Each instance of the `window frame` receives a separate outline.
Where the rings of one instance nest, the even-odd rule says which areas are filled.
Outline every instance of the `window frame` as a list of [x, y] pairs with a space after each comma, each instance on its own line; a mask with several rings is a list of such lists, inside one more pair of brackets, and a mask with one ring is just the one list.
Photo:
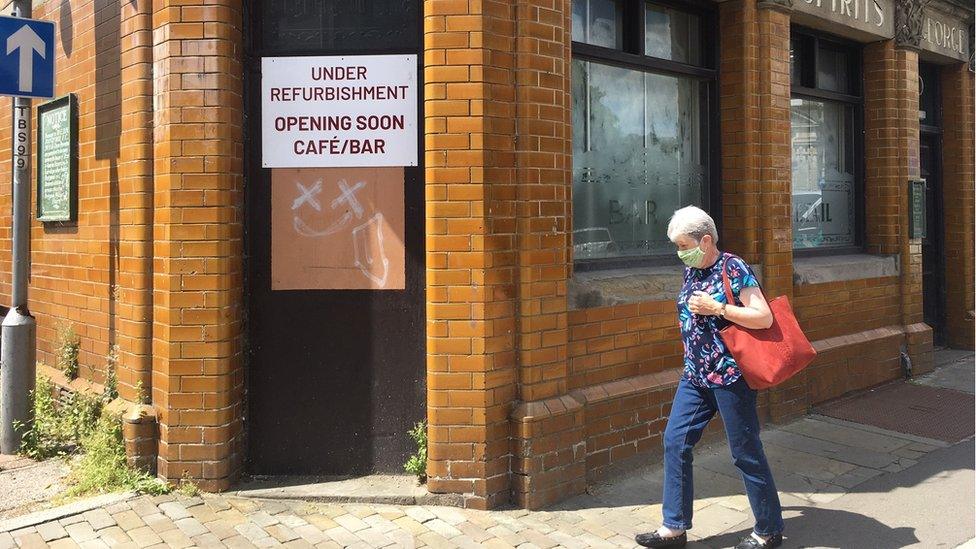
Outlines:
[[[574, 41], [571, 47], [571, 60], [588, 61], [642, 72], [690, 78], [706, 83], [707, 87], [701, 106], [706, 115], [701, 117], [701, 130], [706, 132], [704, 152], [707, 156], [707, 188], [703, 194], [706, 201], [702, 206], [708, 211], [721, 211], [721, 161], [719, 117], [720, 113], [718, 16], [717, 9], [709, 0], [618, 0], [623, 13], [621, 50]], [[653, 4], [686, 12], [698, 16], [701, 22], [700, 43], [702, 65], [694, 65], [644, 55], [646, 4]], [[681, 265], [675, 254], [663, 254], [602, 258], [577, 259], [573, 254], [573, 270], [579, 272], [666, 265]], [[712, 215], [720, 232], [722, 223], [720, 215]]]
[[[924, 75], [933, 77], [924, 85], [932, 87], [931, 91], [934, 96], [934, 123], [923, 123], [920, 119], [919, 123], [920, 129], [920, 134], [928, 134], [941, 135], [943, 123], [944, 111], [941, 99], [942, 90], [941, 87], [941, 66], [920, 60], [919, 63], [919, 77], [921, 82]], [[920, 95], [920, 110], [921, 108], [921, 93]]]
[[[791, 24], [791, 42], [795, 38], [806, 43], [810, 50], [802, 53], [800, 69], [802, 83], [811, 85], [796, 85], [793, 81], [793, 71], [791, 66], [791, 81], [790, 98], [837, 103], [854, 108], [850, 132], [853, 137], [854, 176], [855, 210], [854, 245], [807, 248], [797, 248], [792, 245], [793, 224], [792, 205], [792, 168], [791, 172], [791, 246], [794, 257], [816, 257], [865, 253], [866, 220], [864, 147], [863, 44]], [[833, 49], [839, 49], [846, 52], [850, 61], [848, 68], [848, 81], [857, 93], [842, 93], [816, 87], [818, 53], [822, 43]]]

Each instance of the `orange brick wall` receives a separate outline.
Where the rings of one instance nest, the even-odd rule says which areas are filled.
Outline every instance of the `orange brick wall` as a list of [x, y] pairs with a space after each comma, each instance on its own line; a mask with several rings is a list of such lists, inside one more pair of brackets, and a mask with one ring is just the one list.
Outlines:
[[866, 236], [868, 253], [898, 254], [900, 261], [900, 324], [906, 331], [906, 348], [918, 371], [926, 371], [932, 368], [932, 331], [923, 321], [921, 240], [910, 238], [908, 232], [908, 180], [920, 175], [919, 142], [919, 121], [918, 52], [895, 47], [894, 40], [869, 44], [864, 49], [864, 98], [865, 195], [866, 209]]
[[761, 257], [760, 216], [762, 190], [761, 173], [761, 156], [757, 147], [761, 107], [759, 99], [759, 45], [756, 2], [745, 0], [731, 0], [719, 4], [720, 29], [720, 69], [719, 92], [721, 148], [722, 204], [721, 216], [723, 224], [720, 244], [726, 249], [739, 255], [748, 261], [755, 262]]
[[242, 288], [243, 284], [242, 223], [243, 102], [242, 97], [242, 15], [239, 1], [215, 1], [157, 0], [153, 6], [153, 72], [158, 100], [154, 114], [154, 151], [153, 398], [160, 424], [159, 476], [175, 480], [188, 475], [206, 489], [226, 489], [242, 467]]
[[795, 288], [793, 304], [798, 321], [811, 341], [821, 340], [897, 324], [897, 318], [901, 307], [899, 277], [887, 277], [817, 284], [800, 285]]
[[515, 264], [516, 198], [514, 126], [514, 30], [512, 6], [508, 2], [424, 1], [425, 158], [426, 218], [428, 397], [428, 488], [433, 492], [463, 493], [466, 505], [483, 508], [496, 506], [510, 499], [511, 453], [508, 416], [516, 396], [515, 317]]
[[634, 376], [659, 372], [668, 369], [681, 367], [683, 352], [674, 303], [669, 301], [660, 301], [571, 311], [569, 316], [570, 332], [569, 357], [569, 386], [573, 389], [580, 389]]
[[[133, 246], [122, 242], [132, 238], [134, 228], [122, 226], [137, 221], [123, 211], [133, 207], [130, 194], [120, 204], [120, 183], [132, 194], [135, 152], [120, 146], [121, 141], [134, 143], [134, 103], [123, 106], [121, 99], [122, 74], [129, 76], [137, 87], [139, 78], [132, 69], [141, 62], [133, 52], [138, 44], [131, 15], [148, 2], [126, 2], [125, 10], [110, 2], [79, 1], [58, 3], [50, 2], [35, 6], [31, 17], [58, 22], [55, 38], [56, 96], [73, 93], [78, 97], [78, 222], [63, 225], [32, 222], [29, 308], [37, 320], [38, 361], [56, 367], [57, 325], [71, 326], [80, 339], [79, 375], [103, 385], [114, 345], [127, 350], [126, 364], [135, 364], [134, 356], [145, 353], [146, 345], [138, 346], [130, 338], [147, 324], [135, 327], [135, 280], [145, 268]], [[10, 300], [10, 155], [0, 155], [0, 297], [5, 304]], [[135, 375], [120, 373], [121, 388], [127, 397], [134, 398]], [[10, 127], [10, 98], [0, 99], [0, 127]], [[0, 132], [0, 150], [10, 151], [10, 132]], [[128, 37], [120, 39], [122, 12], [128, 17]], [[34, 100], [35, 111], [32, 117], [32, 138], [36, 144], [36, 107], [44, 101]], [[32, 220], [36, 214], [35, 182], [32, 178]], [[123, 133], [123, 118], [128, 126]], [[36, 174], [36, 160], [31, 166]]]
[[[582, 459], [584, 444], [582, 408], [570, 398], [563, 398], [568, 389], [567, 354], [568, 331], [567, 281], [570, 271], [571, 114], [570, 109], [571, 6], [569, 0], [514, 1], [515, 93], [516, 236], [518, 273], [517, 300], [518, 399], [527, 402], [545, 402], [549, 415], [524, 416], [517, 410], [513, 415], [513, 499], [522, 506], [535, 509], [583, 491], [585, 471]], [[545, 433], [540, 441], [533, 433]]]
[[905, 341], [905, 333], [899, 326], [865, 330], [850, 334], [815, 341], [818, 355], [814, 362], [797, 376], [808, 401], [812, 405], [843, 396], [848, 393], [864, 389], [897, 379], [902, 376], [901, 349]]
[[771, 3], [764, 9], [761, 2], [758, 11], [758, 44], [759, 96], [762, 120], [757, 129], [761, 148], [757, 150], [761, 169], [760, 247], [764, 290], [771, 297], [781, 295], [791, 296], [793, 289], [793, 271], [792, 200], [791, 191], [792, 179], [790, 113], [790, 14]]
[[866, 45], [864, 51], [865, 203], [871, 206], [866, 208], [867, 248], [869, 253], [884, 254], [899, 254], [901, 260], [902, 298], [901, 323], [906, 326], [922, 321], [921, 292], [921, 245], [919, 239], [908, 239], [907, 185], [910, 178], [919, 177], [918, 68], [918, 56], [916, 52], [896, 48], [892, 40]]
[[[437, 234], [428, 239], [429, 365], [433, 490], [464, 492], [473, 506], [492, 506], [503, 499], [505, 461], [510, 460], [510, 489], [516, 503], [531, 508], [574, 492], [581, 466], [588, 476], [644, 452], [655, 452], [669, 409], [668, 399], [681, 369], [681, 349], [671, 301], [565, 311], [564, 277], [572, 270], [562, 250], [572, 217], [561, 190], [567, 182], [559, 160], [565, 153], [565, 109], [558, 55], [567, 55], [559, 38], [568, 8], [558, 2], [504, 3], [427, 2], [426, 6], [428, 226]], [[911, 249], [900, 228], [882, 221], [904, 215], [895, 182], [918, 168], [911, 160], [911, 91], [895, 91], [899, 82], [912, 76], [912, 55], [883, 44], [883, 63], [870, 66], [873, 89], [894, 97], [867, 116], [878, 130], [868, 141], [876, 159], [869, 162], [869, 192], [884, 195], [869, 242], [874, 253], [902, 253], [908, 276], [793, 287], [790, 201], [789, 60], [789, 14], [779, 5], [732, 1], [721, 4], [721, 118], [724, 246], [761, 265], [768, 293], [792, 296], [800, 320], [823, 353], [815, 365], [789, 383], [760, 395], [763, 420], [783, 421], [805, 412], [812, 404], [899, 376], [901, 346], [907, 343], [910, 354], [924, 354], [925, 330], [899, 321], [915, 319], [917, 297], [902, 298], [905, 290], [917, 293], [917, 246]], [[500, 386], [465, 407], [452, 394], [467, 394], [471, 378], [455, 374], [464, 351], [476, 362], [464, 372], [494, 371]], [[509, 398], [515, 407], [510, 417], [511, 454], [492, 445], [504, 432], [493, 410], [504, 409]], [[488, 488], [465, 475], [491, 468]], [[900, 129], [895, 137], [882, 129], [892, 124]], [[517, 372], [518, 386], [512, 389], [510, 373]], [[480, 121], [468, 121], [478, 108]], [[451, 85], [468, 77], [468, 86]], [[465, 331], [453, 327], [464, 318]]]
[[946, 320], [947, 342], [952, 347], [974, 349], [974, 309], [976, 305], [974, 281], [974, 268], [976, 239], [973, 232], [974, 222], [974, 191], [974, 154], [974, 74], [963, 64], [942, 69], [942, 79], [944, 123], [943, 134], [943, 200], [945, 231]]
[[137, 396], [148, 398], [152, 383], [152, 349], [153, 197], [153, 147], [152, 0], [132, 0], [122, 4], [120, 25], [121, 61], [122, 124], [119, 141], [118, 228], [118, 328], [118, 376], [120, 396], [129, 400], [136, 400]]

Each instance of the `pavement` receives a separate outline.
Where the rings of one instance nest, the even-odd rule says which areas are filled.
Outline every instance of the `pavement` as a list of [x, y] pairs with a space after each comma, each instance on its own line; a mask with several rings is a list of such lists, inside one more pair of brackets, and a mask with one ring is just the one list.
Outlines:
[[[360, 502], [317, 502], [241, 497], [242, 492], [204, 495], [200, 497], [118, 495], [109, 500], [76, 503], [72, 509], [57, 508], [0, 521], [0, 549], [16, 547], [194, 547], [446, 547], [533, 548], [634, 547], [633, 535], [660, 525], [661, 464], [651, 463], [589, 487], [587, 493], [542, 511], [514, 509], [479, 511], [439, 505], [410, 505]], [[762, 436], [784, 508], [786, 547], [860, 548], [943, 547], [976, 547], [976, 481], [973, 436], [954, 444], [814, 414], [786, 425], [769, 427]], [[689, 532], [689, 549], [730, 547], [751, 530], [752, 518], [740, 479], [724, 443], [696, 449], [694, 482], [696, 489], [694, 527]], [[938, 370], [911, 383], [973, 393], [973, 353], [937, 353]]]
[[20, 456], [0, 455], [0, 520], [49, 506], [51, 499], [65, 489], [63, 481], [68, 471], [68, 466], [64, 461], [55, 459], [39, 462]]

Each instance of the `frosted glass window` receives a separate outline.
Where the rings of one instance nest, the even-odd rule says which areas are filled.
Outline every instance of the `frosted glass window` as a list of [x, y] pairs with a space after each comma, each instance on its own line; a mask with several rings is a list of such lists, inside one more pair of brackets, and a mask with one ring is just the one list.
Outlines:
[[844, 93], [851, 93], [852, 91], [848, 76], [848, 56], [846, 52], [828, 48], [820, 47], [817, 60], [817, 88]]
[[572, 40], [589, 44], [618, 49], [622, 49], [622, 12], [619, 2], [612, 0], [572, 0]]
[[793, 239], [795, 248], [850, 246], [855, 244], [855, 182], [852, 125], [853, 112], [851, 107], [841, 103], [793, 98], [791, 104]]
[[675, 209], [691, 204], [703, 206], [707, 177], [707, 152], [705, 134], [707, 83], [689, 78], [649, 73], [576, 59], [573, 63], [573, 201], [574, 253], [577, 260], [665, 254], [673, 253], [673, 246], [666, 238], [667, 223]]
[[695, 15], [665, 7], [647, 3], [645, 19], [645, 55], [661, 58], [694, 65], [701, 65], [701, 42], [699, 17]]

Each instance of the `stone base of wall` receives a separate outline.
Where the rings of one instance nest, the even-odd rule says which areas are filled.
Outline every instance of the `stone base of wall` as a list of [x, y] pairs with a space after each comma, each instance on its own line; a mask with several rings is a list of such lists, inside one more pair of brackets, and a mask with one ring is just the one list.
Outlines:
[[[583, 492], [585, 484], [625, 469], [661, 459], [663, 452], [661, 440], [667, 422], [680, 369], [669, 370], [601, 384], [574, 391], [568, 396], [520, 405], [511, 417], [513, 432], [513, 502], [528, 509], [538, 509]], [[907, 327], [891, 326], [812, 342], [819, 353], [813, 364], [783, 385], [760, 393], [757, 403], [760, 420], [763, 424], [788, 422], [807, 413], [814, 405], [901, 378], [903, 374], [901, 356], [903, 346], [912, 358], [916, 374], [931, 370], [932, 357], [931, 330], [923, 324]], [[725, 439], [721, 418], [717, 414], [706, 430], [702, 444]]]
[[912, 375], [916, 376], [930, 372], [934, 369], [934, 355], [933, 332], [930, 326], [924, 323], [919, 323], [905, 327], [906, 345], [906, 350], [911, 360], [912, 366]]
[[532, 510], [540, 509], [567, 498], [585, 492], [585, 435], [583, 406], [570, 395], [540, 401], [528, 402], [519, 405], [511, 416], [513, 437], [512, 462], [512, 499], [518, 506]]
[[902, 377], [901, 350], [905, 340], [905, 333], [900, 327], [893, 326], [812, 342], [819, 355], [805, 371], [810, 404], [813, 405], [840, 397], [851, 392], [868, 388]]
[[572, 392], [573, 396], [583, 404], [586, 429], [586, 470], [588, 476], [597, 475], [609, 465], [619, 463], [635, 455], [660, 451], [662, 434], [665, 428], [673, 397], [675, 382], [680, 374], [680, 370], [670, 370], [659, 373], [639, 376], [602, 384]]

